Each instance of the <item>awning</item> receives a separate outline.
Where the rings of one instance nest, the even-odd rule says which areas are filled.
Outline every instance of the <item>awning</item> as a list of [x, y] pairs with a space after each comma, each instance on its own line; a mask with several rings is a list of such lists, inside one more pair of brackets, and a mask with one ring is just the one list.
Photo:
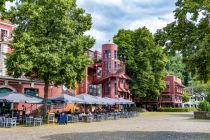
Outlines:
[[66, 94], [60, 94], [62, 95], [50, 97], [49, 100], [54, 101], [52, 102], [61, 101], [67, 103], [74, 103], [72, 104], [77, 103], [84, 103], [86, 102], [82, 99], [80, 99], [76, 97]]
[[114, 105], [115, 103], [110, 100], [108, 100], [108, 99], [97, 96], [94, 96], [94, 98], [95, 98], [101, 102], [102, 102], [103, 105]]
[[103, 102], [99, 100], [97, 100], [94, 96], [84, 93], [82, 94], [80, 94], [76, 96], [78, 98], [84, 100], [84, 103], [87, 104], [103, 104]]
[[14, 92], [8, 92], [10, 93], [0, 94], [0, 101], [6, 102], [17, 103], [24, 103], [37, 104], [42, 103], [43, 100], [35, 97], [20, 93]]

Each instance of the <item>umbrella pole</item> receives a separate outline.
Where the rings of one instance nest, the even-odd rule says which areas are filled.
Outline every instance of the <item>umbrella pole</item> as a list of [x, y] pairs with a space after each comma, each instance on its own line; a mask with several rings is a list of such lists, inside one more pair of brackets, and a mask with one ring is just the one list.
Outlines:
[[12, 116], [13, 117], [14, 116], [14, 112], [13, 107], [14, 109], [14, 103], [11, 103]]

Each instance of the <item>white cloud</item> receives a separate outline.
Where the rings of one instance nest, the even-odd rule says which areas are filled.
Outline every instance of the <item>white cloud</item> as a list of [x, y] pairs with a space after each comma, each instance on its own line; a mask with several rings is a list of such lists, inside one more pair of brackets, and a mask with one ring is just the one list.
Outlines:
[[6, 9], [8, 9], [13, 6], [15, 6], [15, 3], [10, 2], [6, 2]]
[[88, 33], [96, 39], [96, 44], [93, 48], [100, 49], [101, 44], [105, 43], [109, 40], [111, 40], [114, 35], [117, 34], [117, 31], [122, 28], [129, 29], [136, 29], [140, 27], [146, 26], [152, 33], [155, 33], [157, 29], [161, 29], [162, 28], [174, 20], [173, 11], [175, 8], [175, 0], [89, 0], [91, 1], [83, 0], [78, 0], [77, 2], [78, 6], [84, 8], [87, 12], [91, 14], [93, 18], [93, 24], [92, 29]]
[[155, 33], [157, 29], [160, 29], [166, 26], [168, 23], [167, 21], [161, 18], [154, 17], [147, 19], [137, 20], [133, 22], [129, 25], [128, 26], [127, 28], [132, 30], [136, 29], [140, 27], [144, 27], [144, 26], [148, 28], [152, 33]]
[[[123, 3], [122, 0], [91, 0], [92, 3], [97, 3], [101, 5], [116, 6], [122, 6]], [[79, 0], [77, 1], [78, 5], [83, 5], [88, 1], [86, 0]]]

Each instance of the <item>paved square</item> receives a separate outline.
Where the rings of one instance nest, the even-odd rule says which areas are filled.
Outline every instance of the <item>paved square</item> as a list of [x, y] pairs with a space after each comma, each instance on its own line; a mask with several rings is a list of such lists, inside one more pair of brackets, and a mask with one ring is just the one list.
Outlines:
[[80, 123], [64, 125], [60, 125], [54, 124], [46, 125], [39, 127], [27, 127], [5, 128], [0, 128], [0, 140], [191, 140], [210, 140], [210, 120], [193, 120], [193, 113], [166, 113], [152, 112], [150, 113], [141, 113], [139, 117], [125, 119], [104, 121], [100, 122], [86, 123]]

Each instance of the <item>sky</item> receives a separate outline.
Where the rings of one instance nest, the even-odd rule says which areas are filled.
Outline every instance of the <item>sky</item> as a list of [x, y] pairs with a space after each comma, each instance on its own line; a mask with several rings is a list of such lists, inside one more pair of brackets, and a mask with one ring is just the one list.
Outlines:
[[110, 39], [112, 41], [113, 36], [116, 35], [119, 29], [129, 29], [134, 30], [140, 27], [146, 26], [152, 33], [155, 33], [157, 29], [161, 29], [174, 20], [174, 15], [173, 11], [176, 9], [175, 4], [176, 0], [77, 0], [77, 5], [82, 8], [86, 10], [86, 12], [91, 14], [93, 22], [92, 29], [85, 33], [92, 36], [96, 39], [96, 43], [93, 49], [100, 50], [103, 43], [107, 43]]
[[[146, 26], [152, 33], [155, 33], [157, 29], [161, 29], [174, 20], [174, 15], [173, 11], [176, 9], [175, 4], [176, 0], [77, 0], [77, 5], [82, 8], [86, 10], [86, 12], [91, 14], [93, 24], [91, 30], [86, 32], [87, 35], [91, 35], [96, 39], [96, 43], [92, 49], [95, 50], [100, 50], [102, 44], [112, 41], [113, 36], [116, 35], [119, 29], [129, 29], [134, 30], [140, 27]], [[7, 7], [11, 7], [12, 3], [7, 3]]]

